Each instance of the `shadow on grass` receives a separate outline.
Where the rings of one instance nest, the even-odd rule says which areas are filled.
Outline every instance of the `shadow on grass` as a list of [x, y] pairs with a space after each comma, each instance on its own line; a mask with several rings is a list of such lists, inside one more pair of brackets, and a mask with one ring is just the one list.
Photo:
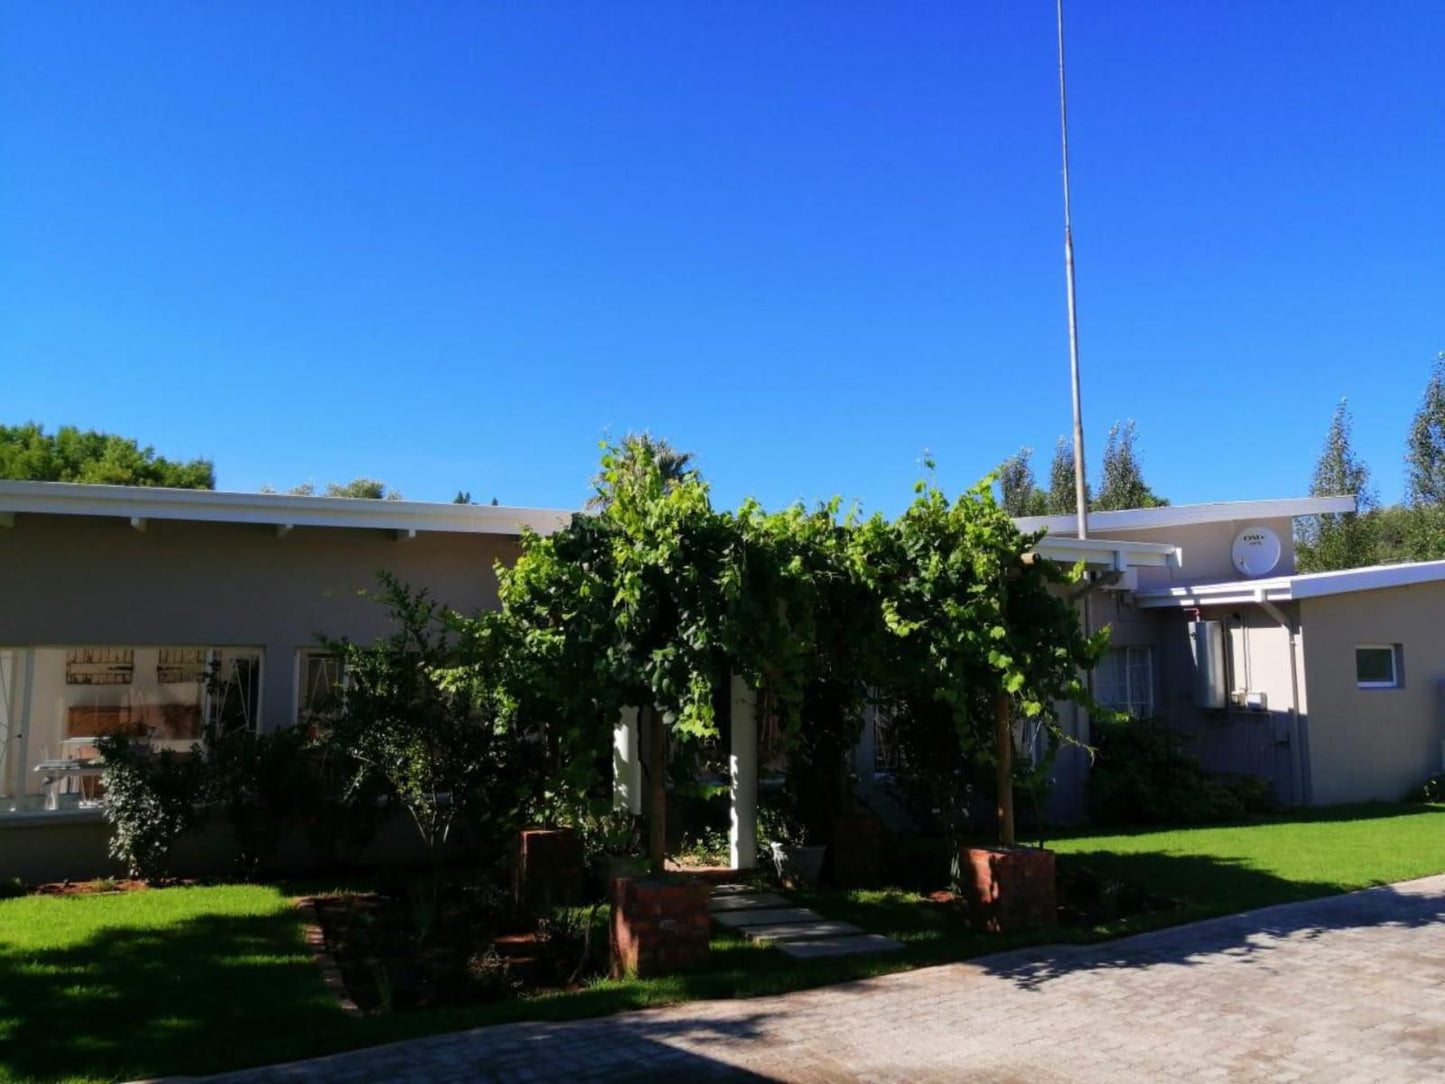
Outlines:
[[[147, 929], [116, 927], [64, 947], [0, 951], [0, 1080], [120, 1080], [175, 1074], [204, 1074], [319, 1056], [375, 1044], [525, 1018], [544, 1022], [509, 1031], [524, 1048], [549, 1034], [548, 1017], [561, 1021], [691, 997], [724, 995], [732, 980], [727, 974], [692, 974], [649, 983], [606, 984], [573, 994], [440, 1011], [361, 1018], [345, 1015], [322, 983], [315, 962], [301, 946], [297, 916], [286, 912], [255, 916], [204, 916]], [[603, 1067], [614, 1061], [618, 1079], [634, 1079], [639, 1065], [680, 1073], [687, 1079], [765, 1080], [706, 1055], [706, 1047], [748, 1038], [755, 1031], [755, 1017], [716, 1022], [654, 1021], [629, 1029], [626, 1058], [599, 1055]], [[673, 1049], [668, 1041], [685, 1038], [691, 1050]], [[700, 979], [708, 991], [693, 990]]]
[[[54, 948], [0, 949], [0, 1078], [44, 1080], [62, 1078], [127, 1079], [164, 1072], [199, 1071], [234, 1064], [236, 1048], [268, 1033], [330, 1030], [341, 1015], [319, 981], [314, 962], [301, 950], [295, 916], [281, 913], [255, 916], [203, 916], [176, 924], [140, 929], [121, 927], [100, 930], [87, 940]], [[87, 901], [56, 901], [59, 907], [82, 905]]]
[[1260, 961], [1284, 939], [1322, 937], [1331, 931], [1377, 927], [1415, 928], [1445, 922], [1445, 899], [1438, 894], [1410, 892], [1389, 885], [1343, 894], [1339, 884], [1284, 879], [1228, 858], [1154, 853], [1130, 854], [1102, 851], [1062, 855], [1063, 866], [1080, 865], [1117, 882], [1141, 885], [1176, 896], [1180, 904], [1175, 910], [1140, 916], [1132, 931], [1128, 923], [1096, 928], [1095, 937], [1126, 935], [1142, 927], [1150, 931], [1093, 945], [1053, 945], [978, 959], [978, 965], [1027, 989], [1076, 972], [1101, 969], [1199, 965], [1226, 956], [1248, 964]]

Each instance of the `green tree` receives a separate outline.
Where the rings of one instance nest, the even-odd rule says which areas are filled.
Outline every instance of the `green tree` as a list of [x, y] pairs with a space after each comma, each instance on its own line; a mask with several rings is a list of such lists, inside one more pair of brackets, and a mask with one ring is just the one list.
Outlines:
[[[1406, 498], [1400, 522], [1391, 524], [1389, 553], [1402, 552], [1406, 560], [1435, 560], [1445, 556], [1445, 353], [1440, 353], [1433, 366], [1420, 404], [1415, 413], [1407, 439], [1406, 462]], [[1397, 552], [1394, 547], [1397, 532], [1402, 544]]]
[[151, 446], [141, 447], [137, 441], [108, 433], [62, 425], [54, 434], [47, 434], [41, 425], [32, 422], [13, 426], [0, 425], [0, 478], [6, 479], [199, 489], [215, 488], [214, 464], [209, 460], [173, 461], [157, 455]]
[[1334, 412], [1310, 487], [1311, 496], [1356, 495], [1357, 512], [1331, 513], [1297, 519], [1295, 529], [1296, 563], [1300, 571], [1310, 572], [1352, 568], [1374, 564], [1378, 558], [1376, 533], [1378, 522], [1374, 514], [1377, 503], [1370, 481], [1370, 470], [1352, 449], [1351, 438], [1353, 421], [1346, 400], [1341, 400]]
[[592, 479], [594, 492], [588, 503], [588, 510], [593, 511], [604, 509], [618, 486], [629, 472], [636, 476], [634, 481], [641, 481], [655, 471], [665, 487], [700, 478], [692, 453], [676, 449], [669, 440], [645, 432], [629, 434], [615, 446], [604, 445], [605, 458], [612, 460], [612, 466], [601, 471]]
[[1026, 447], [1004, 461], [998, 469], [998, 481], [1002, 506], [1011, 516], [1018, 517], [1048, 514], [1048, 494], [1038, 488], [1031, 464], [1032, 449]]
[[[384, 500], [400, 500], [404, 497], [399, 491], [388, 488], [384, 482], [366, 477], [359, 477], [347, 483], [326, 483], [321, 495], [327, 497]], [[286, 490], [288, 495], [305, 496], [316, 496], [316, 486], [308, 481]], [[275, 493], [274, 488], [270, 486], [262, 486], [261, 493]]]
[[[1056, 444], [1053, 458], [1051, 462], [1049, 488], [1046, 494], [1047, 513], [1054, 515], [1074, 515], [1077, 508], [1072, 444], [1066, 437], [1060, 436]], [[1092, 494], [1086, 481], [1086, 505], [1092, 506]]]
[[1061, 587], [1074, 579], [1049, 561], [1025, 559], [1042, 534], [1023, 535], [994, 500], [990, 478], [953, 500], [934, 487], [919, 482], [915, 501], [892, 523], [877, 515], [858, 528], [855, 544], [856, 561], [891, 635], [890, 656], [882, 668], [887, 684], [879, 693], [887, 700], [902, 753], [900, 776], [920, 806], [931, 809], [954, 846], [968, 827], [971, 788], [984, 784], [980, 770], [993, 767], [1002, 843], [1013, 844], [1011, 781], [1016, 722], [1035, 727], [1051, 750], [1065, 737], [1054, 712], [1059, 701], [1072, 701], [1093, 707], [1082, 678], [1108, 646], [1108, 630], [1087, 637]]
[[1136, 423], [1132, 419], [1122, 423], [1116, 423], [1111, 427], [1106, 442], [1103, 461], [1103, 477], [1099, 492], [1091, 505], [1099, 511], [1149, 508], [1167, 505], [1168, 501], [1157, 496], [1144, 480], [1140, 458], [1136, 449]]
[[1413, 418], [1407, 441], [1406, 464], [1406, 501], [1411, 508], [1445, 506], [1445, 352], [1441, 352], [1432, 368], [1420, 404]]

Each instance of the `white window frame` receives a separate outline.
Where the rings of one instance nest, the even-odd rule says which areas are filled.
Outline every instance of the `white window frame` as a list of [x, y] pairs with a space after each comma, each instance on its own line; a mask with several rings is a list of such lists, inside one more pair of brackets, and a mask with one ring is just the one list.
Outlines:
[[[1152, 645], [1120, 645], [1111, 647], [1109, 665], [1116, 665], [1115, 660], [1122, 658], [1121, 684], [1116, 687], [1121, 696], [1110, 701], [1100, 700], [1101, 706], [1117, 711], [1123, 711], [1137, 718], [1150, 718], [1158, 711], [1154, 678], [1154, 649]], [[1147, 700], [1141, 704], [1131, 701], [1130, 692], [1132, 686], [1131, 675], [1137, 666], [1145, 667]], [[1136, 661], [1136, 654], [1144, 659], [1142, 663]]]
[[[1356, 687], [1360, 689], [1373, 690], [1401, 688], [1400, 671], [1400, 644], [1361, 643], [1354, 645], [1356, 666]], [[1387, 681], [1359, 681], [1359, 652], [1368, 650], [1388, 651], [1391, 662], [1391, 679]]]
[[335, 660], [339, 667], [338, 682], [343, 691], [349, 687], [350, 676], [343, 655], [314, 646], [297, 648], [294, 655], [293, 674], [292, 726], [300, 725], [304, 721], [303, 698], [310, 691], [305, 688], [308, 661], [314, 657], [324, 657]]

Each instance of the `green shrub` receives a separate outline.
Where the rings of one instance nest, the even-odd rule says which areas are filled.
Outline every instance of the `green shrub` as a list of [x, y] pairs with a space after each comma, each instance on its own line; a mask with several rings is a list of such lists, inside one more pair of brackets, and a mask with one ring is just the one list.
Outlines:
[[258, 734], [242, 728], [223, 735], [213, 735], [206, 751], [212, 797], [224, 806], [236, 840], [238, 873], [255, 877], [269, 865], [288, 826], [310, 820], [320, 803], [319, 783], [306, 732], [300, 727], [292, 727]]
[[1097, 754], [1088, 782], [1089, 814], [1096, 823], [1107, 825], [1200, 824], [1236, 821], [1251, 813], [1266, 812], [1275, 807], [1270, 783], [1252, 776], [1220, 776], [1209, 773], [1187, 747], [1192, 738], [1170, 728], [1160, 720], [1127, 718], [1120, 721], [1097, 720], [1093, 731]]
[[23, 881], [17, 877], [0, 878], [0, 899], [16, 898], [27, 894], [27, 887]]
[[1410, 803], [1445, 803], [1445, 773], [1437, 773], [1406, 793], [1403, 800]]
[[109, 846], [110, 855], [125, 864], [129, 875], [147, 880], [165, 879], [170, 873], [170, 855], [176, 840], [199, 824], [201, 804], [208, 795], [208, 770], [199, 745], [184, 754], [165, 749], [157, 753], [122, 736], [107, 736], [97, 739], [96, 745], [105, 763], [103, 813], [113, 830]]

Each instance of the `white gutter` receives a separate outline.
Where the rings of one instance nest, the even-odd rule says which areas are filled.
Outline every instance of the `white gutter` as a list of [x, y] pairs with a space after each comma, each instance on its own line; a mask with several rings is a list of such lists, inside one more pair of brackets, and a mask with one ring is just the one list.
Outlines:
[[1253, 603], [1272, 603], [1445, 581], [1445, 560], [1380, 566], [1255, 580], [1245, 580], [1142, 590], [1136, 593], [1136, 604], [1142, 608], [1193, 607], [1212, 605], [1231, 605]]
[[[1220, 502], [1089, 513], [1087, 522], [1090, 533], [1164, 529], [1207, 523], [1252, 521], [1299, 517], [1356, 511], [1356, 498], [1351, 495], [1310, 497], [1255, 501]], [[1077, 525], [1072, 515], [1020, 517], [1014, 521], [1021, 531], [1029, 532], [1046, 529], [1052, 534], [1074, 534]]]
[[402, 539], [424, 532], [520, 535], [525, 527], [546, 535], [569, 522], [572, 511], [417, 502], [142, 487], [0, 480], [0, 525], [17, 526], [15, 516], [30, 514], [101, 516], [123, 518], [140, 531], [150, 519], [270, 525], [282, 537], [298, 526], [389, 530]]

